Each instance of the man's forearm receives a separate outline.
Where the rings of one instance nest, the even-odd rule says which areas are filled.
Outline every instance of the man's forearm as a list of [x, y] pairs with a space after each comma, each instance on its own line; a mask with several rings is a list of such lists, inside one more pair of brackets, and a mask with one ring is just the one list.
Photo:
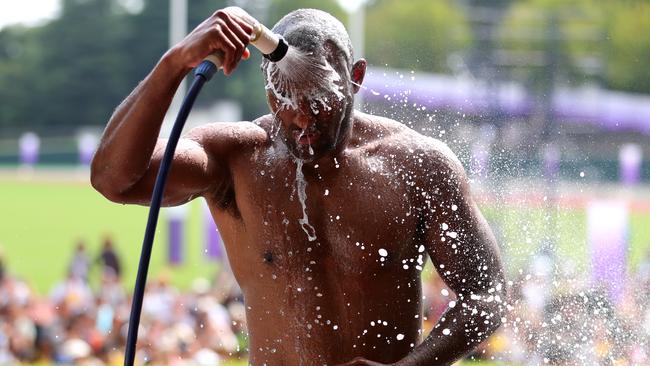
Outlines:
[[449, 308], [441, 317], [423, 343], [419, 345], [406, 357], [395, 364], [397, 366], [451, 365], [457, 360], [470, 352], [480, 343], [489, 337], [501, 324], [505, 309], [504, 304], [500, 298], [493, 296], [484, 296], [479, 299], [454, 302], [454, 308]]
[[109, 121], [101, 139], [100, 144], [91, 166], [91, 178], [93, 182], [110, 180], [113, 189], [126, 189], [140, 178], [148, 168], [151, 156], [154, 150], [165, 114], [181, 81], [189, 70], [178, 61], [178, 57], [173, 49], [165, 54], [150, 73], [117, 108]]

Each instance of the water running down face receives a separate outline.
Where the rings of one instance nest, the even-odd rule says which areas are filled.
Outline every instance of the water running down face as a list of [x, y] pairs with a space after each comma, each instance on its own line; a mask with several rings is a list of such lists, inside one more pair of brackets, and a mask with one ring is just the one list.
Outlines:
[[[342, 139], [348, 132], [353, 99], [349, 85], [349, 75], [342, 77], [327, 63], [314, 62], [311, 56], [306, 56], [295, 64], [305, 63], [311, 59], [311, 66], [289, 73], [295, 77], [287, 77], [276, 69], [274, 74], [269, 73], [267, 92], [270, 107], [280, 128], [280, 137], [295, 157], [308, 161], [313, 160], [336, 148], [340, 144]], [[294, 64], [291, 60], [287, 60], [288, 65]]]
[[321, 11], [309, 9], [301, 9], [286, 16], [274, 27], [274, 31], [283, 35], [291, 47], [283, 60], [277, 63], [264, 62], [262, 66], [266, 82], [267, 96], [271, 110], [280, 129], [280, 138], [293, 156], [305, 161], [313, 161], [338, 147], [349, 132], [354, 90], [351, 78], [351, 48], [348, 35], [340, 22], [328, 14]]

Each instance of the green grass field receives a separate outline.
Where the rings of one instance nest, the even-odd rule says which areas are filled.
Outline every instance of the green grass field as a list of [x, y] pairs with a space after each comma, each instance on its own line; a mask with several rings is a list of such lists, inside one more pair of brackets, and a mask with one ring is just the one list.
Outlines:
[[[46, 294], [55, 283], [63, 279], [77, 239], [85, 240], [93, 257], [98, 252], [102, 237], [107, 234], [113, 237], [124, 264], [124, 279], [127, 286], [133, 286], [147, 215], [147, 207], [113, 204], [92, 189], [86, 180], [44, 179], [41, 174], [38, 179], [22, 179], [6, 174], [0, 177], [0, 202], [2, 209], [0, 224], [0, 247], [10, 272], [27, 279], [39, 293]], [[169, 267], [166, 263], [167, 239], [166, 214], [164, 209], [159, 221], [149, 275], [150, 280], [163, 272], [169, 275], [176, 286], [187, 288], [193, 279], [200, 276], [211, 278], [218, 266], [203, 255], [202, 200], [196, 200], [187, 205], [189, 218], [186, 233], [187, 245], [182, 266]], [[525, 264], [545, 236], [544, 211], [538, 208], [483, 207], [484, 213], [491, 223], [501, 242], [508, 269], [512, 271]], [[586, 270], [588, 263], [588, 252], [586, 240], [586, 213], [582, 210], [567, 210], [558, 212], [556, 235], [558, 256], [563, 261], [571, 260], [579, 270]], [[631, 219], [629, 263], [634, 268], [650, 248], [650, 213], [631, 213]], [[70, 174], [83, 174], [72, 170]]]
[[[5, 259], [9, 271], [28, 280], [39, 293], [46, 294], [55, 283], [63, 279], [77, 240], [86, 240], [89, 251], [94, 258], [98, 252], [104, 235], [111, 235], [122, 258], [124, 270], [123, 278], [128, 286], [133, 285], [141, 248], [148, 209], [144, 207], [119, 205], [108, 201], [84, 182], [30, 181], [21, 181], [14, 179], [2, 179], [0, 183], [0, 200], [3, 214], [0, 223], [0, 251], [4, 252]], [[215, 271], [217, 265], [206, 260], [203, 254], [202, 241], [201, 203], [197, 200], [189, 205], [189, 220], [186, 232], [188, 246], [184, 252], [185, 258], [183, 265], [171, 267], [166, 264], [167, 236], [165, 209], [161, 214], [152, 255], [149, 277], [151, 279], [164, 272], [171, 276], [173, 284], [185, 288], [198, 276], [211, 277]]]

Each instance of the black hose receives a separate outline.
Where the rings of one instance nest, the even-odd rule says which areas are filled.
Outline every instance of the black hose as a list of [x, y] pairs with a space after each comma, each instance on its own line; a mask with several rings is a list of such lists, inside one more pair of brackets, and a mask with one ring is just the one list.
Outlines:
[[159, 168], [153, 191], [147, 223], [145, 232], [134, 290], [129, 323], [124, 362], [124, 366], [133, 366], [135, 357], [137, 338], [144, 294], [156, 227], [165, 186], [167, 178], [177, 144], [187, 118], [196, 98], [205, 82], [209, 81], [217, 70], [216, 66], [208, 61], [204, 61], [196, 68], [194, 80], [182, 104], [168, 140], [167, 146]]

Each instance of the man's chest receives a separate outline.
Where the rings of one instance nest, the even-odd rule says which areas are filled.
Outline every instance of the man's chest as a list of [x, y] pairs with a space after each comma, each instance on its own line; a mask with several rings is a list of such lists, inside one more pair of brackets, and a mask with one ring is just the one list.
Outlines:
[[383, 272], [417, 265], [418, 242], [417, 233], [419, 216], [414, 204], [410, 185], [400, 170], [379, 159], [349, 159], [328, 172], [319, 173], [317, 169], [309, 170], [299, 164], [260, 164], [254, 169], [234, 175], [235, 196], [243, 224], [249, 236], [251, 250], [258, 251], [273, 261], [273, 266], [292, 272], [298, 269], [303, 272], [316, 271], [322, 266], [335, 266], [345, 274], [351, 275]]

